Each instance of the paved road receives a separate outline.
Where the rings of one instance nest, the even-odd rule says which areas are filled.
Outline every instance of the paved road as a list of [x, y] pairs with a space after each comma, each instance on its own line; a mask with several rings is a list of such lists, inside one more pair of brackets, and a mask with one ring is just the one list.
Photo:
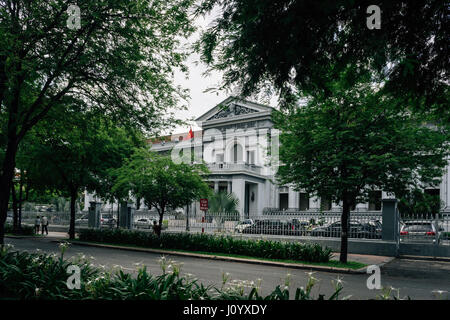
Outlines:
[[[304, 270], [240, 263], [176, 256], [172, 256], [173, 260], [183, 263], [182, 271], [193, 275], [205, 284], [221, 284], [222, 273], [228, 272], [233, 279], [257, 281], [258, 278], [262, 279], [262, 293], [268, 294], [277, 284], [283, 284], [287, 273], [291, 274], [291, 288], [305, 286], [308, 276]], [[398, 259], [390, 262], [383, 266], [381, 281], [383, 286], [387, 287], [391, 286], [400, 290], [400, 297], [409, 296], [413, 299], [433, 299], [433, 290], [443, 290], [450, 291], [450, 262], [445, 262]], [[157, 254], [137, 252], [122, 250], [71, 245], [66, 254], [67, 258], [81, 253], [89, 257], [95, 257], [92, 261], [95, 265], [104, 265], [111, 268], [116, 265], [121, 265], [127, 272], [135, 272], [136, 268], [135, 262], [144, 264], [151, 273], [160, 274], [161, 270], [158, 261], [161, 255]], [[316, 272], [313, 276], [320, 280], [312, 292], [317, 296], [319, 292], [329, 296], [333, 291], [332, 280], [340, 276], [344, 282], [343, 296], [351, 295], [351, 299], [373, 299], [381, 291], [367, 289], [366, 284], [368, 275], [362, 274], [342, 274], [322, 272]], [[17, 250], [35, 251], [37, 249], [50, 253], [59, 253], [58, 244], [47, 239], [18, 239], [6, 238], [5, 242], [14, 245]], [[445, 297], [450, 298], [447, 292]]]

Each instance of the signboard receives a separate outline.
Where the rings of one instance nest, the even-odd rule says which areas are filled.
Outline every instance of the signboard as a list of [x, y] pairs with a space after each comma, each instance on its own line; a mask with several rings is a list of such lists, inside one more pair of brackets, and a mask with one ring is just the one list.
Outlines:
[[208, 199], [200, 199], [200, 210], [204, 211], [208, 210]]

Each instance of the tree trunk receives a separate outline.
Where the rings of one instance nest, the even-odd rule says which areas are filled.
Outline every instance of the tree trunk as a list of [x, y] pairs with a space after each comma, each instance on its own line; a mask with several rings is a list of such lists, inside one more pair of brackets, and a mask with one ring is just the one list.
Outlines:
[[[19, 229], [21, 229], [22, 215], [22, 206], [23, 202], [28, 200], [28, 186], [24, 188], [26, 189], [25, 193], [25, 197], [23, 200], [22, 191], [23, 185], [23, 181], [21, 180], [19, 196], [19, 200], [18, 215], [18, 225]], [[21, 176], [22, 178], [22, 175]]]
[[160, 237], [161, 235], [162, 226], [164, 213], [164, 206], [159, 213], [159, 222], [156, 232], [157, 236]]
[[20, 174], [19, 189], [18, 208], [18, 226], [17, 224], [19, 231], [21, 228], [21, 222], [22, 206], [23, 200], [24, 202], [23, 195], [23, 183], [24, 185], [23, 176], [24, 173], [23, 172], [21, 168], [20, 170]]
[[71, 240], [75, 239], [75, 208], [77, 197], [77, 192], [76, 188], [72, 188], [70, 193], [70, 222], [69, 233], [69, 237]]
[[0, 177], [0, 245], [4, 245], [4, 235], [5, 231], [4, 227], [6, 220], [11, 187], [13, 181], [15, 166], [15, 159], [17, 150], [16, 136], [14, 132], [13, 137], [9, 137], [9, 141], [7, 145], [6, 151], [2, 167], [2, 173]]
[[345, 263], [347, 263], [348, 243], [348, 229], [349, 219], [351, 204], [347, 196], [344, 196], [343, 203], [343, 209], [341, 219], [341, 243], [340, 258], [340, 262]]
[[13, 232], [16, 233], [18, 232], [18, 201], [16, 195], [15, 189], [15, 185], [13, 182], [11, 185], [11, 196], [12, 200], [13, 218]]
[[119, 198], [117, 201], [117, 228], [121, 227], [120, 226], [120, 204], [121, 202]]

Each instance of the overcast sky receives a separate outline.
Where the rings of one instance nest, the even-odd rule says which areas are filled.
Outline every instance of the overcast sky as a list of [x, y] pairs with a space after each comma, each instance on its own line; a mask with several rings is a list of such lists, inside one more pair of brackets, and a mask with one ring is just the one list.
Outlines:
[[[189, 77], [186, 79], [185, 75], [180, 72], [175, 75], [175, 83], [190, 90], [190, 99], [188, 102], [188, 110], [180, 110], [176, 112], [177, 117], [183, 120], [194, 119], [198, 117], [225, 99], [230, 95], [225, 92], [204, 92], [206, 89], [217, 86], [222, 80], [221, 73], [213, 72], [205, 76], [204, 74], [207, 68], [204, 64], [200, 62], [200, 56], [197, 54], [192, 54], [189, 59], [187, 64], [189, 68]], [[199, 29], [189, 40], [191, 44], [199, 38], [200, 31], [205, 29], [210, 24], [212, 20], [211, 16], [205, 18], [201, 17], [196, 19], [196, 24]], [[174, 133], [189, 132], [189, 126], [187, 127], [179, 127], [172, 131]], [[192, 121], [192, 130], [197, 130], [200, 128]]]
[[[189, 58], [187, 64], [189, 71], [189, 76], [187, 79], [181, 71], [175, 75], [175, 83], [182, 87], [190, 90], [190, 98], [188, 102], [188, 110], [180, 110], [176, 111], [177, 118], [184, 120], [193, 119], [197, 118], [224, 100], [231, 95], [236, 95], [236, 93], [215, 90], [211, 92], [205, 92], [206, 88], [218, 88], [222, 81], [222, 74], [215, 71], [205, 75], [207, 69], [206, 65], [200, 62], [200, 56], [197, 54], [192, 54]], [[195, 22], [198, 28], [197, 32], [187, 41], [192, 45], [199, 37], [201, 31], [206, 29], [220, 12], [217, 8], [212, 13], [206, 17], [198, 17]], [[189, 131], [189, 126], [173, 129], [172, 134], [187, 132]], [[272, 97], [270, 106], [275, 107], [277, 102], [276, 97]], [[192, 123], [192, 128], [194, 131], [200, 129], [193, 120]], [[248, 99], [253, 101], [255, 99]]]

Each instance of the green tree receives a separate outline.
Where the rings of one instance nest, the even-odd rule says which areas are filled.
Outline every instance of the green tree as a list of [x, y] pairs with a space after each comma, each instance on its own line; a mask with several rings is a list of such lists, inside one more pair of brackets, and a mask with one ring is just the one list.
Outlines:
[[174, 209], [186, 206], [190, 204], [194, 201], [207, 196], [211, 192], [208, 186], [203, 180], [208, 171], [204, 164], [187, 164], [183, 163], [177, 164], [172, 161], [170, 157], [162, 156], [149, 151], [145, 148], [139, 148], [132, 156], [122, 168], [116, 184], [112, 191], [128, 189], [136, 198], [141, 198], [148, 207], [155, 207], [159, 215], [159, 226], [157, 234], [160, 235], [164, 213], [166, 212], [168, 208]]
[[358, 85], [349, 84], [346, 77], [354, 74], [350, 68], [349, 74], [342, 74], [341, 79], [330, 86], [333, 91], [331, 96], [311, 97], [304, 106], [294, 102], [291, 107], [275, 113], [274, 117], [276, 126], [282, 131], [280, 138], [280, 165], [278, 175], [281, 184], [292, 184], [299, 190], [330, 199], [336, 203], [342, 203], [342, 226], [340, 262], [347, 262], [347, 232], [351, 207], [367, 198], [370, 190], [383, 190], [398, 195], [409, 189], [428, 183], [435, 184], [441, 179], [446, 163], [445, 157], [448, 153], [448, 136], [438, 127], [431, 127], [422, 118], [411, 112], [391, 96], [385, 96], [376, 84], [369, 79], [361, 79]]
[[69, 2], [64, 0], [42, 1], [14, 0], [0, 0], [0, 113], [2, 121], [1, 141], [4, 145], [0, 167], [0, 244], [3, 244], [4, 226], [19, 143], [34, 126], [47, 116], [51, 109], [66, 110], [69, 103], [77, 100], [79, 105], [132, 127], [143, 126], [151, 132], [174, 118], [166, 111], [176, 105], [179, 99], [186, 97], [186, 92], [173, 84], [174, 69], [186, 70], [184, 65], [185, 53], [180, 45], [181, 38], [189, 36], [194, 31], [188, 14], [192, 0], [97, 0], [79, 0], [75, 3], [80, 9], [80, 28], [72, 28], [69, 19], [73, 15], [68, 12]]
[[[267, 81], [278, 90], [285, 91], [294, 88], [311, 93], [332, 93], [326, 84], [330, 77], [336, 80], [349, 63], [358, 65], [360, 69], [371, 68], [387, 78], [386, 89], [407, 101], [410, 106], [425, 99], [426, 103], [416, 105], [435, 111], [439, 119], [450, 121], [448, 84], [450, 65], [448, 57], [448, 43], [450, 24], [448, 17], [448, 0], [421, 0], [413, 1], [391, 0], [321, 0], [203, 0], [198, 13], [214, 13], [214, 20], [203, 34], [198, 46], [203, 58], [210, 66], [224, 72], [224, 86], [241, 85], [244, 94], [250, 94], [262, 87]], [[371, 13], [366, 12], [370, 5], [377, 5], [381, 10], [381, 29], [368, 29], [366, 22]], [[330, 74], [330, 66], [334, 66], [334, 72]]]
[[407, 190], [403, 195], [399, 196], [399, 200], [398, 207], [400, 213], [402, 217], [417, 218], [426, 218], [433, 217], [440, 212], [443, 207], [443, 203], [440, 199], [440, 195], [433, 195], [423, 191], [419, 189], [414, 189], [412, 190]]
[[61, 122], [62, 116], [53, 112], [35, 128], [36, 134], [33, 145], [30, 145], [27, 155], [30, 160], [29, 173], [32, 185], [37, 189], [58, 191], [62, 196], [70, 198], [70, 220], [69, 235], [72, 240], [75, 234], [75, 215], [77, 199], [85, 189], [92, 192], [106, 193], [104, 184], [108, 179], [108, 173], [110, 169], [121, 165], [123, 160], [133, 148], [133, 145], [123, 129], [113, 126], [105, 119], [82, 113], [66, 113], [66, 119]]

